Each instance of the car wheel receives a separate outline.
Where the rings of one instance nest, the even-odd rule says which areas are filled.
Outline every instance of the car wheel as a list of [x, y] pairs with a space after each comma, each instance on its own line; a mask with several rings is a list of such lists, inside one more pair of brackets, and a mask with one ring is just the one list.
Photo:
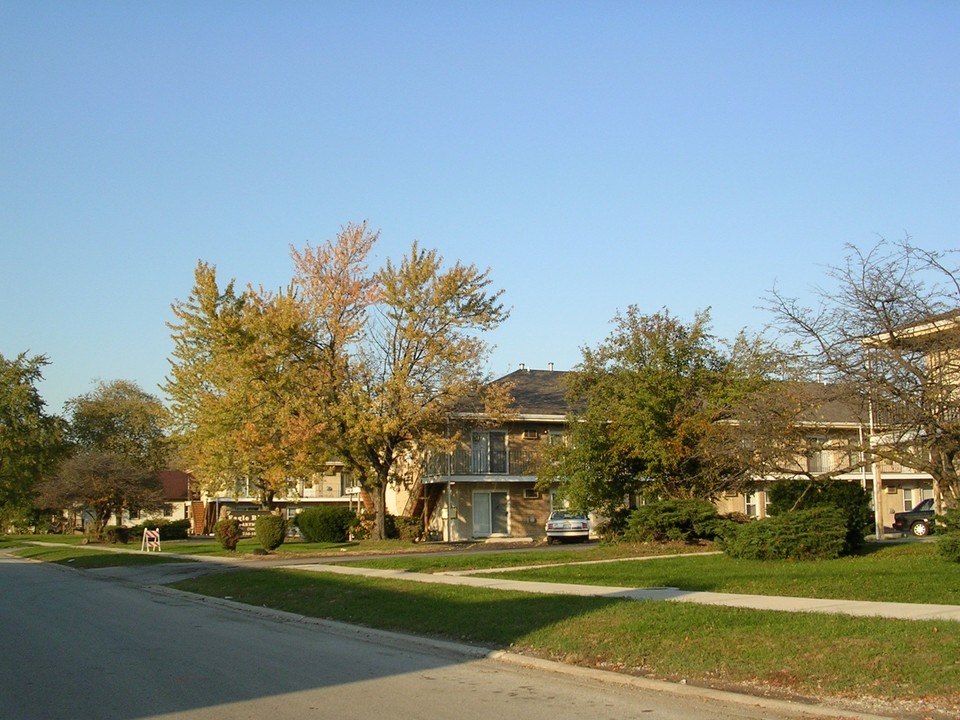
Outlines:
[[914, 536], [921, 537], [928, 535], [929, 529], [926, 523], [920, 522], [916, 522], [911, 527], [911, 531]]

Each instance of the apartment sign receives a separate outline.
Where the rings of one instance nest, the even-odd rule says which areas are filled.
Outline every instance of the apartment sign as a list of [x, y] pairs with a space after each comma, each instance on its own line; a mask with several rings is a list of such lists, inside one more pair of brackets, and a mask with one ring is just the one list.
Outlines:
[[274, 514], [267, 510], [246, 510], [244, 511], [233, 511], [230, 516], [239, 521], [241, 530], [241, 536], [247, 538], [255, 536], [255, 527], [257, 519], [261, 517]]

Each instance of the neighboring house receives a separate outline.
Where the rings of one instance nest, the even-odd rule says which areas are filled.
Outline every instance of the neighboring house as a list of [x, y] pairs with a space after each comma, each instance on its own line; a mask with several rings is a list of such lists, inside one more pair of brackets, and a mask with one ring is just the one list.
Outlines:
[[[341, 462], [331, 461], [326, 463], [324, 471], [309, 478], [301, 478], [293, 484], [292, 492], [274, 498], [274, 510], [278, 509], [290, 521], [300, 512], [310, 507], [329, 506], [339, 506], [359, 509], [363, 499], [359, 490], [351, 481], [349, 473]], [[262, 514], [256, 490], [250, 483], [241, 481], [232, 489], [209, 494], [198, 495], [192, 502], [191, 515], [194, 534], [212, 534], [214, 524], [226, 512], [252, 526], [256, 516]]]
[[[120, 524], [128, 527], [160, 519], [168, 521], [191, 519], [191, 483], [193, 479], [188, 473], [178, 470], [165, 470], [157, 474], [163, 488], [164, 507], [159, 511], [150, 511], [125, 508], [122, 513]], [[80, 527], [90, 519], [87, 513], [83, 513]], [[112, 515], [107, 525], [116, 525], [116, 515]]]
[[[556, 501], [555, 492], [537, 489], [537, 472], [545, 447], [563, 440], [568, 418], [565, 379], [570, 372], [521, 368], [492, 382], [509, 385], [514, 402], [509, 418], [497, 423], [479, 413], [461, 412], [451, 416], [451, 426], [458, 429], [459, 445], [450, 452], [433, 452], [413, 465], [406, 484], [388, 489], [387, 513], [423, 517], [427, 540], [450, 541], [478, 540], [545, 540], [544, 524]], [[910, 509], [934, 493], [931, 476], [886, 461], [873, 466], [852, 455], [871, 435], [860, 410], [830, 397], [829, 386], [809, 383], [811, 413], [801, 423], [808, 436], [810, 451], [794, 459], [798, 470], [821, 476], [828, 474], [862, 485], [872, 497], [880, 526], [890, 532], [894, 513]], [[373, 505], [354, 485], [342, 463], [330, 462], [323, 473], [297, 482], [290, 496], [275, 498], [275, 505], [289, 519], [307, 507], [336, 505], [358, 509]], [[250, 522], [260, 511], [254, 488], [240, 487], [189, 501], [194, 533], [210, 534], [216, 520], [226, 511]], [[787, 474], [756, 479], [751, 492], [726, 495], [715, 502], [720, 513], [739, 512], [758, 519], [767, 516], [767, 486]]]

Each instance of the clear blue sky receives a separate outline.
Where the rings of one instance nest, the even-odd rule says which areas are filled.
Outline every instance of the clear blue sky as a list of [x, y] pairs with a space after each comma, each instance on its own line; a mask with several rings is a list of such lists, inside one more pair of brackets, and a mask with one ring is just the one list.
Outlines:
[[954, 248], [960, 232], [960, 2], [535, 1], [347, 2], [160, 2], [0, 0], [0, 354], [43, 353], [51, 359], [41, 391], [51, 412], [60, 412], [64, 400], [91, 391], [95, 380], [129, 379], [156, 394], [168, 370], [170, 303], [189, 294], [197, 259], [214, 263], [222, 277], [276, 289], [293, 274], [288, 247], [322, 243], [347, 222], [366, 219], [383, 233], [377, 257], [399, 257], [415, 239], [446, 257], [488, 267], [513, 315], [494, 336], [490, 372], [499, 376], [519, 366], [568, 368], [609, 333], [612, 316], [632, 304], [649, 313], [665, 307], [684, 319], [711, 306], [716, 334], [730, 338], [742, 327], [757, 330], [769, 319], [757, 306], [773, 285], [803, 296], [828, 264], [841, 262], [845, 243], [864, 245], [909, 233], [923, 248]]

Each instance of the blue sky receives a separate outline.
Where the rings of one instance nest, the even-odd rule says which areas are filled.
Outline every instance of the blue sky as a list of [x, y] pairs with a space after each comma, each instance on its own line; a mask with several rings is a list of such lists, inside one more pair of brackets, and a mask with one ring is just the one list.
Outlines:
[[569, 368], [609, 333], [613, 316], [631, 304], [651, 313], [664, 307], [685, 319], [710, 306], [717, 335], [732, 338], [741, 327], [758, 331], [769, 318], [758, 306], [773, 285], [801, 297], [843, 258], [845, 242], [870, 247], [878, 238], [911, 236], [923, 248], [957, 247], [960, 213], [960, 2], [906, 2], [596, 2], [242, 2], [60, 2], [0, 0], [0, 353], [9, 358], [25, 351], [50, 357], [41, 390], [51, 412], [60, 412], [64, 400], [91, 391], [95, 380], [129, 379], [156, 394], [168, 370], [170, 303], [188, 296], [198, 259], [214, 263], [221, 277], [276, 289], [293, 275], [289, 248], [324, 242], [348, 222], [365, 220], [382, 231], [377, 258], [399, 258], [415, 239], [446, 257], [487, 267], [513, 315], [493, 336], [489, 372], [500, 376], [519, 366]]

